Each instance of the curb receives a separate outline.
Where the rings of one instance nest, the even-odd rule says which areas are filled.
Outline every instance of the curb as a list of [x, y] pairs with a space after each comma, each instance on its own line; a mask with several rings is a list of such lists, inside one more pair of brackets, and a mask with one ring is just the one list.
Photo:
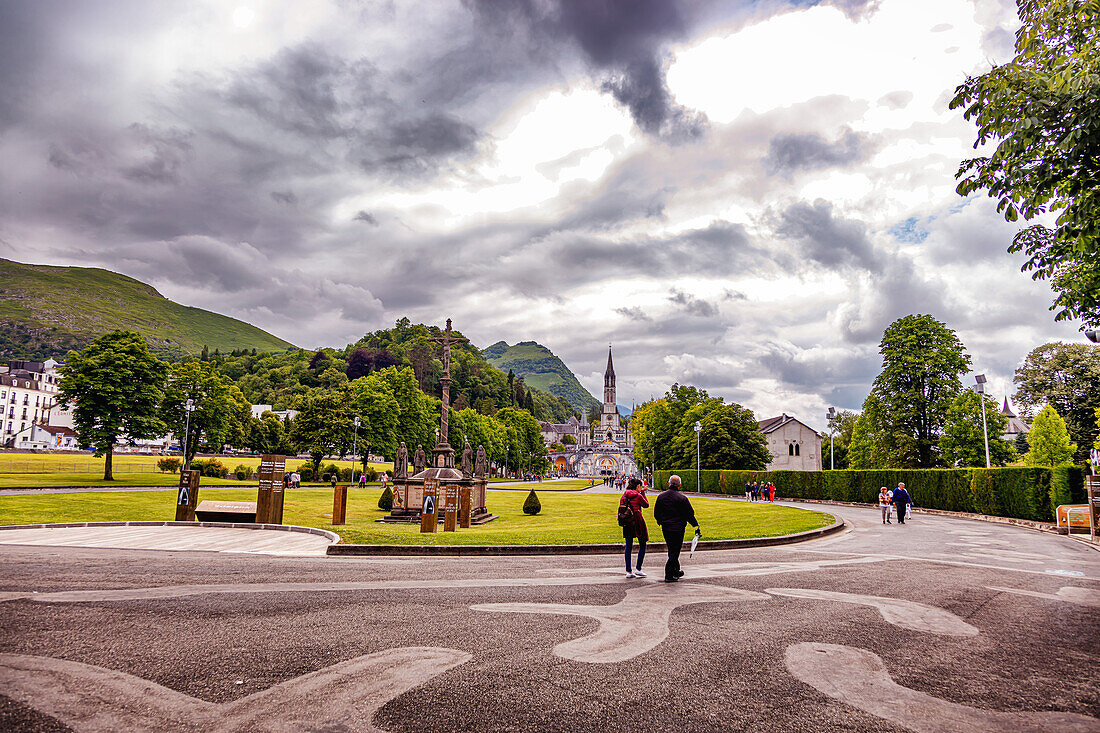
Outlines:
[[190, 522], [168, 521], [121, 521], [117, 522], [89, 522], [13, 525], [0, 526], [0, 531], [4, 530], [97, 527], [118, 527], [123, 526], [146, 527], [171, 526], [215, 528], [229, 528], [259, 530], [288, 531], [322, 536], [334, 543], [339, 541], [339, 536], [333, 532], [316, 528], [291, 525], [283, 525], [248, 523]]
[[[562, 545], [385, 545], [335, 544], [327, 548], [326, 554], [332, 556], [374, 556], [403, 555], [426, 556], [511, 556], [534, 555], [594, 555], [621, 552], [623, 544], [610, 544]], [[788, 535], [769, 537], [706, 541], [699, 542], [698, 550], [719, 550], [742, 549], [801, 543], [830, 535], [842, 530], [846, 525], [843, 519], [837, 519], [831, 526]], [[647, 550], [666, 550], [666, 544], [662, 543], [647, 543]]]

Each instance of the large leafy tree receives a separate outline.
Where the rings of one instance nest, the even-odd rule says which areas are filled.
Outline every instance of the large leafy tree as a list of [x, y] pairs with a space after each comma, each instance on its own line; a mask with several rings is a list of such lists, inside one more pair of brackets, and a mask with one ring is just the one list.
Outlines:
[[750, 410], [734, 403], [720, 405], [709, 411], [700, 421], [702, 427], [699, 437], [700, 468], [707, 469], [764, 470], [772, 457], [767, 445], [767, 440], [761, 431], [754, 415]]
[[978, 126], [975, 147], [997, 141], [993, 155], [963, 161], [956, 176], [961, 196], [984, 188], [1008, 221], [1030, 220], [1049, 211], [1058, 215], [1053, 229], [1036, 223], [1017, 234], [1008, 250], [1028, 255], [1023, 270], [1032, 272], [1035, 279], [1049, 279], [1057, 296], [1053, 305], [1056, 320], [1081, 319], [1087, 327], [1100, 325], [1100, 6], [1093, 0], [1016, 0], [1022, 25], [1016, 34], [1015, 59], [961, 84], [949, 106], [963, 109], [964, 117]]
[[118, 440], [152, 439], [164, 434], [165, 428], [159, 410], [163, 393], [166, 364], [150, 353], [144, 340], [138, 333], [119, 330], [102, 335], [79, 352], [69, 352], [59, 380], [58, 404], [73, 404], [74, 422], [80, 444], [84, 448], [95, 447], [95, 456], [106, 456], [104, 466], [104, 480], [113, 480], [113, 449]]
[[1029, 452], [1024, 456], [1025, 464], [1035, 466], [1057, 466], [1071, 463], [1077, 447], [1071, 440], [1065, 422], [1052, 406], [1048, 405], [1036, 416], [1029, 434]]
[[886, 329], [879, 345], [884, 367], [873, 383], [873, 390], [882, 403], [885, 430], [890, 433], [897, 448], [896, 465], [923, 468], [936, 466], [939, 461], [938, 439], [946, 417], [947, 409], [962, 388], [960, 376], [969, 370], [970, 359], [956, 333], [930, 315], [909, 315], [897, 320]]
[[985, 401], [985, 414], [991, 465], [999, 467], [1016, 459], [1016, 452], [1013, 445], [1001, 437], [1007, 429], [1008, 419], [998, 408], [993, 398], [965, 389], [955, 399], [947, 411], [945, 425], [939, 440], [944, 460], [948, 465], [966, 467], [985, 467], [985, 433], [983, 429], [980, 398]]
[[546, 470], [548, 466], [546, 448], [539, 429], [538, 421], [525, 410], [508, 407], [497, 411], [494, 418], [504, 426], [505, 445], [509, 448], [508, 461], [514, 467], [522, 466], [537, 472]]
[[1100, 346], [1054, 342], [1042, 345], [1031, 351], [1015, 373], [1014, 382], [1016, 388], [1015, 401], [1032, 412], [1044, 405], [1052, 405], [1065, 421], [1071, 438], [1078, 446], [1075, 458], [1082, 463], [1088, 459], [1088, 448], [1099, 436], [1094, 414], [1100, 407]]
[[[219, 453], [227, 442], [243, 444], [250, 418], [250, 406], [238, 387], [228, 378], [219, 373], [214, 363], [195, 360], [177, 362], [169, 368], [164, 393], [161, 416], [165, 424], [185, 447], [184, 468], [188, 468], [200, 445]], [[192, 400], [193, 409], [188, 419], [186, 400]]]
[[885, 409], [881, 400], [877, 394], [872, 392], [863, 403], [862, 409], [853, 426], [852, 438], [848, 450], [848, 467], [854, 469], [868, 469], [887, 468], [901, 465], [899, 458], [899, 450], [895, 440], [896, 435], [886, 429], [886, 420]]
[[841, 410], [829, 421], [829, 433], [822, 435], [822, 469], [827, 469], [832, 466], [839, 470], [849, 468], [849, 449], [851, 445], [857, 420], [859, 415], [853, 411]]
[[294, 420], [291, 433], [291, 441], [297, 449], [309, 452], [315, 474], [319, 471], [320, 463], [326, 455], [345, 451], [344, 445], [349, 444], [354, 428], [354, 412], [345, 394], [337, 391], [318, 390], [312, 391], [301, 400], [298, 407], [298, 413]]

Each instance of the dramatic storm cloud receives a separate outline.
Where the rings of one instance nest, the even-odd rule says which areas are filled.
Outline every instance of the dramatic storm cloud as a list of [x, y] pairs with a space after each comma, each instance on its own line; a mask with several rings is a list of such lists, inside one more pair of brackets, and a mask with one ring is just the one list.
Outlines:
[[106, 267], [148, 281], [174, 300], [242, 318], [304, 347], [342, 345], [403, 316], [438, 324], [449, 316], [476, 344], [538, 340], [558, 354], [599, 395], [607, 342], [613, 342], [622, 402], [643, 401], [680, 380], [743, 403], [762, 416], [786, 411], [822, 428], [825, 407], [858, 408], [879, 366], [877, 343], [886, 325], [906, 313], [930, 313], [957, 330], [998, 393], [1026, 351], [1050, 339], [1074, 337], [1073, 325], [1051, 323], [1046, 285], [1032, 282], [1005, 248], [1014, 233], [984, 198], [958, 198], [953, 177], [973, 138], [973, 129], [945, 106], [956, 84], [1011, 55], [1015, 7], [1005, 0], [763, 0], [506, 0], [343, 2], [128, 0], [6, 0], [0, 7], [0, 255], [26, 262]]

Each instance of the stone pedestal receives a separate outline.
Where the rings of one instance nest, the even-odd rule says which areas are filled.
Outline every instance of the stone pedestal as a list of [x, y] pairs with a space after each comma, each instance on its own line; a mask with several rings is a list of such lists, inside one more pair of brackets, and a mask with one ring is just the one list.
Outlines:
[[465, 495], [469, 495], [469, 521], [459, 520], [460, 526], [467, 527], [476, 524], [482, 524], [497, 518], [486, 511], [486, 479], [478, 477], [464, 477], [461, 472], [453, 468], [441, 468], [431, 467], [409, 478], [395, 479], [392, 489], [394, 497], [393, 507], [390, 513], [379, 521], [387, 523], [419, 523], [423, 504], [423, 486], [426, 479], [439, 479], [441, 498], [446, 496], [447, 487], [453, 486], [457, 487], [458, 509], [461, 514]]

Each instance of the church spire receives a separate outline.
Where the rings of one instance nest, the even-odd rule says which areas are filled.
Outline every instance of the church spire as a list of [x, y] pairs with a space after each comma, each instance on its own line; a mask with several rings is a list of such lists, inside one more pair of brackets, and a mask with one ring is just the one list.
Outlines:
[[615, 405], [616, 381], [612, 358], [611, 347], [609, 344], [608, 359], [604, 377], [604, 405]]

